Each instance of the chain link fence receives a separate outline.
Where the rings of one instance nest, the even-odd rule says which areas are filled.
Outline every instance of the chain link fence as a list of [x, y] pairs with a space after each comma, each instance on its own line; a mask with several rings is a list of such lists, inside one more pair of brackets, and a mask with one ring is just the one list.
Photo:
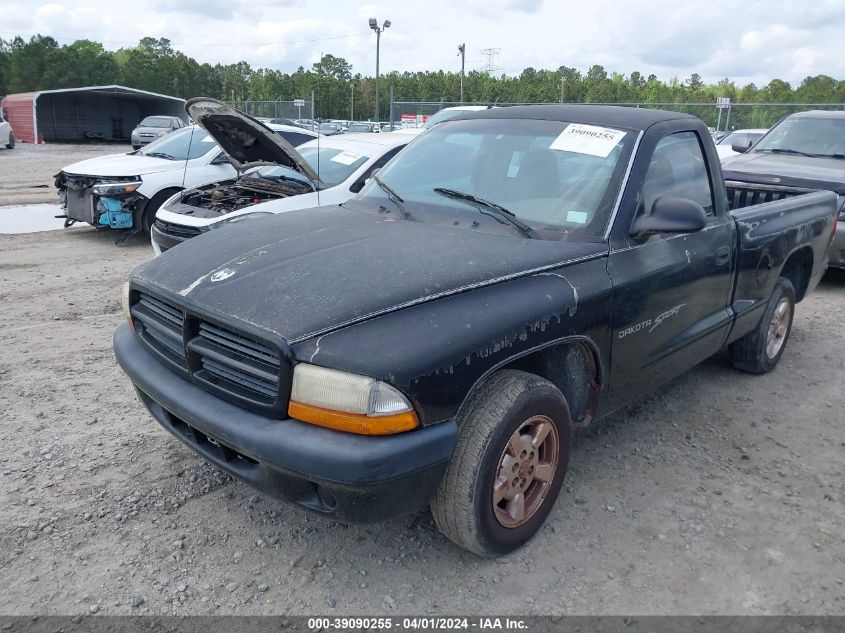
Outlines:
[[[719, 108], [713, 103], [686, 103], [660, 102], [658, 103], [606, 103], [589, 105], [607, 105], [646, 108], [656, 108], [692, 114], [700, 118], [711, 128], [722, 130], [728, 130], [756, 128], [769, 128], [782, 118], [790, 114], [813, 109], [834, 110], [845, 110], [845, 104], [827, 103], [816, 104], [808, 103], [754, 103], [750, 104], [734, 103], [725, 108]], [[489, 103], [462, 103], [445, 101], [427, 102], [393, 101], [390, 105], [390, 122], [396, 127], [420, 127], [432, 116], [444, 108], [462, 105], [485, 106]], [[497, 108], [519, 105], [531, 105], [523, 103], [496, 103]]]
[[255, 118], [285, 118], [293, 120], [302, 119], [314, 120], [314, 103], [311, 97], [302, 100], [244, 101], [227, 101], [228, 105]]

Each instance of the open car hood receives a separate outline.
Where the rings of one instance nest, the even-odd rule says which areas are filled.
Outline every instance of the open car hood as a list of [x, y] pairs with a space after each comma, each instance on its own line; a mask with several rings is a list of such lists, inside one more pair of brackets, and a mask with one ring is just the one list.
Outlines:
[[287, 167], [306, 175], [313, 183], [318, 182], [317, 174], [293, 146], [271, 129], [255, 119], [238, 111], [222, 102], [211, 98], [197, 97], [187, 101], [185, 107], [188, 114], [196, 123], [210, 134], [228, 156], [239, 172], [260, 165], [277, 165]]

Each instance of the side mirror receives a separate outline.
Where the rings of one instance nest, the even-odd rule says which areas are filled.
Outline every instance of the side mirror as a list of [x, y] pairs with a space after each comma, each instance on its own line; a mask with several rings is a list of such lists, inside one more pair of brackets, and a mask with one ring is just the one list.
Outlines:
[[737, 144], [733, 144], [731, 147], [732, 150], [738, 153], [745, 153], [750, 149], [751, 145], [751, 141], [746, 141], [745, 143]]
[[703, 229], [707, 223], [706, 213], [701, 205], [689, 199], [665, 196], [656, 199], [652, 207], [651, 214], [639, 217], [635, 220], [631, 231], [632, 235], [645, 235], [653, 233], [691, 233]]
[[210, 164], [213, 165], [232, 164], [227, 154], [221, 153], [213, 159]]

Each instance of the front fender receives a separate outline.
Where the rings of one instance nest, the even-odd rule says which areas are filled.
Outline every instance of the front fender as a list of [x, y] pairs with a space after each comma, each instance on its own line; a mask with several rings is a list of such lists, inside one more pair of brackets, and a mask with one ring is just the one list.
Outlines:
[[403, 390], [415, 403], [425, 425], [455, 417], [461, 404], [477, 382], [494, 368], [564, 337], [584, 336], [594, 341], [605, 355], [609, 349], [610, 331], [610, 284], [604, 258], [599, 258], [560, 269], [477, 289], [410, 307], [298, 343], [292, 349], [295, 360], [371, 376], [388, 382]]

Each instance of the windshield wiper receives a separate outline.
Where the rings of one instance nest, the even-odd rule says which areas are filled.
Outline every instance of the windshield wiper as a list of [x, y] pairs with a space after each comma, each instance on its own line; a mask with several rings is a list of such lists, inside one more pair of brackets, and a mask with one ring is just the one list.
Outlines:
[[836, 153], [824, 154], [813, 154], [813, 156], [823, 158], [832, 158], [845, 160], [845, 153], [834, 152]]
[[446, 188], [438, 187], [433, 189], [436, 193], [474, 203], [495, 212], [496, 215], [518, 229], [525, 236], [531, 238], [536, 238], [537, 234], [533, 228], [518, 219], [513, 212], [498, 204], [468, 193]]
[[376, 175], [372, 175], [371, 178], [376, 182], [379, 187], [387, 193], [388, 197], [399, 209], [402, 214], [406, 219], [410, 217], [404, 206], [404, 199], [395, 192], [390, 186], [385, 183]]
[[314, 183], [309, 181], [279, 174], [276, 175], [256, 173], [254, 174], [246, 174], [244, 177], [248, 179], [259, 180], [267, 179], [266, 180], [285, 182], [289, 182], [309, 186], [315, 192], [317, 189]]
[[163, 158], [169, 160], [175, 160], [177, 159], [173, 156], [169, 154], [161, 152], [151, 152], [145, 154], [146, 156]]
[[793, 149], [785, 148], [762, 148], [755, 151], [762, 152], [768, 152], [782, 154], [799, 155], [809, 157], [813, 157], [816, 155]]

